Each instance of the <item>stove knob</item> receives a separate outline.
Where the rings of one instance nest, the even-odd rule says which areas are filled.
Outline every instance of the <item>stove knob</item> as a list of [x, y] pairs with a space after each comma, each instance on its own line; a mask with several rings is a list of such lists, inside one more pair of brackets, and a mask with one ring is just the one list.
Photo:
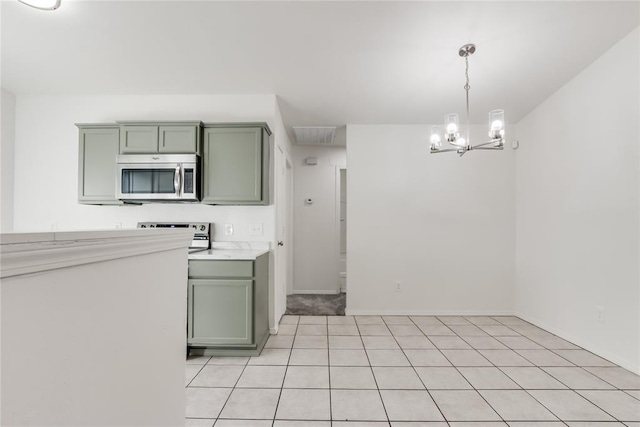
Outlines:
[[205, 230], [205, 225], [200, 225], [200, 230], [203, 231]]
[[192, 228], [197, 230], [197, 225], [192, 225]]
[[143, 225], [142, 223], [141, 228], [146, 228], [147, 227], [144, 223]]
[[153, 225], [150, 225], [150, 228], [155, 228], [155, 225], [151, 224]]

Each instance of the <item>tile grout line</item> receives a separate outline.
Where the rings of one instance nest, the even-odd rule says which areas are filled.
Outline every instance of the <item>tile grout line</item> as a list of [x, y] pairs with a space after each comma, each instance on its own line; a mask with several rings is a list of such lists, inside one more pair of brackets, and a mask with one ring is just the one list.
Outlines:
[[[450, 426], [450, 424], [439, 405], [433, 397], [431, 393], [422, 379], [416, 370], [415, 367], [407, 355], [406, 356], [405, 350], [400, 344], [392, 332], [392, 336], [394, 340], [399, 347], [402, 353], [409, 363], [414, 372], [423, 386], [424, 386], [427, 393], [445, 422]], [[412, 325], [419, 329], [423, 333], [424, 333], [415, 323], [411, 317], [407, 316]], [[435, 344], [424, 334], [425, 338], [436, 348]], [[383, 317], [383, 321], [386, 325], [386, 322]], [[444, 355], [442, 356], [446, 359]]]
[[386, 416], [388, 425], [390, 426], [391, 422], [383, 399], [379, 387], [377, 379], [373, 370], [370, 359], [363, 340], [359, 325], [355, 316], [354, 317], [354, 322], [355, 320], [357, 331], [358, 329], [359, 336], [363, 346], [363, 350], [367, 359], [369, 365], [368, 367], [374, 380], [378, 394], [381, 403]]
[[333, 422], [332, 401], [331, 375], [330, 353], [329, 342], [329, 330], [328, 317], [325, 316], [327, 337], [326, 336], [327, 350], [327, 367], [328, 383], [329, 387], [328, 391], [329, 395], [329, 421], [332, 426]]
[[[443, 355], [449, 362], [462, 378], [464, 378], [471, 387], [474, 392], [483, 400], [500, 419], [503, 423], [507, 424], [507, 422], [504, 418], [487, 400], [475, 387], [464, 375], [460, 372], [459, 367], [452, 363], [450, 359], [442, 352]], [[471, 348], [479, 354], [483, 358], [495, 368], [495, 364], [489, 360], [481, 353], [477, 350], [471, 346]], [[469, 344], [456, 333], [456, 337], [460, 338], [464, 342]], [[439, 317], [435, 316], [438, 320], [442, 321]], [[444, 324], [450, 329], [449, 325]], [[452, 332], [456, 332], [452, 330]]]
[[285, 382], [291, 358], [292, 357], [295, 340], [297, 336], [300, 319], [300, 316], [298, 316], [298, 320], [296, 324], [296, 329], [295, 334], [291, 343], [291, 347], [289, 349], [289, 355], [285, 367], [285, 371], [280, 389], [280, 390], [273, 415], [272, 427], [275, 425], [277, 413], [284, 388], [284, 382]]

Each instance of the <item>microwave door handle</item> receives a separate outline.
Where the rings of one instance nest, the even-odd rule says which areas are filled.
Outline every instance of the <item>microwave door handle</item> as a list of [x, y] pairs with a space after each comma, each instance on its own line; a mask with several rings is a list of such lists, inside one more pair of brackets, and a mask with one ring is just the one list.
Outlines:
[[181, 164], [181, 179], [180, 192], [182, 196], [184, 196], [185, 178], [185, 168], [183, 164]]
[[182, 164], [178, 164], [176, 167], [174, 174], [174, 187], [175, 195], [179, 197], [180, 196], [180, 192], [182, 185], [182, 172], [181, 174], [182, 168]]

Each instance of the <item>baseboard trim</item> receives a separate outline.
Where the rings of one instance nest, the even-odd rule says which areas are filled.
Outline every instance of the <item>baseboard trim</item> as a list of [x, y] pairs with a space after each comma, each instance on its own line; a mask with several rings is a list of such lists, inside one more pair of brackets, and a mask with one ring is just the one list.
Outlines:
[[514, 316], [515, 314], [511, 311], [457, 311], [453, 310], [443, 311], [434, 311], [428, 310], [426, 311], [418, 310], [353, 310], [347, 306], [345, 315], [367, 315], [396, 316]]
[[341, 290], [294, 290], [293, 289], [292, 294], [339, 294]]
[[560, 329], [552, 326], [533, 317], [520, 314], [515, 314], [520, 318], [561, 338], [597, 355], [636, 374], [640, 374], [640, 365], [621, 358], [591, 343], [567, 333]]

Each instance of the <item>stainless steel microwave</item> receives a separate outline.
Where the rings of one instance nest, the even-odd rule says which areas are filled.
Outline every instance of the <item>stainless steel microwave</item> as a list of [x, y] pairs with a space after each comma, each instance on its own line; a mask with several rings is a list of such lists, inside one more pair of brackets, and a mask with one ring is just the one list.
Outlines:
[[119, 155], [116, 160], [118, 177], [117, 182], [117, 193], [120, 200], [133, 202], [156, 201], [199, 201], [199, 156], [195, 154], [132, 154], [130, 155]]

